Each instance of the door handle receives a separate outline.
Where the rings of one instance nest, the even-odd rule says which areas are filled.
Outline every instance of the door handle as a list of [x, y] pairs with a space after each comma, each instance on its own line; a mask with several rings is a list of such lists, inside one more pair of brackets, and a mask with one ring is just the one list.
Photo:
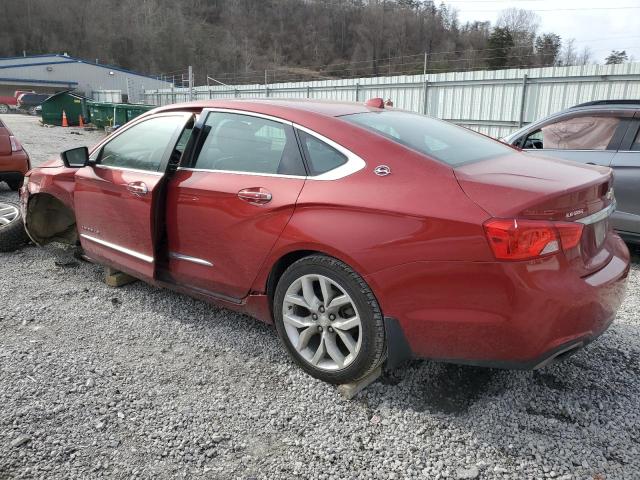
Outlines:
[[267, 190], [261, 187], [254, 187], [250, 188], [246, 188], [238, 192], [237, 197], [249, 203], [255, 205], [263, 205], [269, 203], [272, 199], [272, 194]]
[[148, 189], [145, 183], [137, 181], [138, 182], [132, 182], [128, 184], [127, 185], [127, 190], [131, 193], [138, 196], [143, 196], [147, 194], [148, 193]]

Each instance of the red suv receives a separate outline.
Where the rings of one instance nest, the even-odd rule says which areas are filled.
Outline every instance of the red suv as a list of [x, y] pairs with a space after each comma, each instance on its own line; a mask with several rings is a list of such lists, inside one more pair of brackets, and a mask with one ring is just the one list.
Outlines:
[[333, 384], [362, 378], [386, 360], [390, 366], [410, 356], [489, 366], [533, 368], [563, 357], [594, 339], [609, 326], [623, 298], [629, 266], [629, 250], [608, 224], [614, 206], [611, 169], [524, 155], [510, 147], [457, 126], [417, 114], [361, 104], [266, 100], [198, 102], [161, 107], [125, 125], [89, 152], [84, 148], [63, 152], [62, 159], [33, 170], [20, 198], [27, 231], [36, 243], [43, 244], [53, 239], [81, 245], [87, 257], [148, 282], [241, 311], [275, 325], [289, 353], [308, 373]]
[[29, 157], [18, 140], [4, 124], [0, 121], [0, 181], [6, 182], [12, 190], [18, 190], [21, 185], [26, 172], [30, 169], [30, 162]]

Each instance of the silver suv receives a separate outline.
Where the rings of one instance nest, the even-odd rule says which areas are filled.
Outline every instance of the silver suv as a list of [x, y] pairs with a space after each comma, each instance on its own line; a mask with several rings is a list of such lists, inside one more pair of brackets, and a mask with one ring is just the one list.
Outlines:
[[504, 138], [504, 142], [521, 148], [525, 151], [534, 151], [538, 154], [584, 163], [611, 167], [614, 171], [614, 188], [617, 201], [617, 210], [612, 217], [613, 228], [629, 243], [640, 244], [640, 100], [602, 100], [580, 104], [528, 125]]

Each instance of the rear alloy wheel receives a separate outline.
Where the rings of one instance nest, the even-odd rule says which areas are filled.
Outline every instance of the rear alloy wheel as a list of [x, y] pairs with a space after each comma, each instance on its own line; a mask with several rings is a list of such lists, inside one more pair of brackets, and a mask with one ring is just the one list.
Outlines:
[[18, 205], [11, 202], [0, 201], [0, 252], [8, 252], [16, 250], [28, 242], [28, 237], [24, 228], [21, 214]]
[[5, 104], [0, 104], [0, 114], [5, 114], [9, 112], [9, 107]]
[[312, 376], [331, 383], [347, 383], [365, 376], [382, 362], [385, 350], [384, 327], [381, 313], [374, 295], [361, 277], [345, 264], [333, 258], [318, 255], [301, 259], [289, 267], [282, 276], [277, 286], [274, 302], [274, 314], [278, 332], [293, 358]]

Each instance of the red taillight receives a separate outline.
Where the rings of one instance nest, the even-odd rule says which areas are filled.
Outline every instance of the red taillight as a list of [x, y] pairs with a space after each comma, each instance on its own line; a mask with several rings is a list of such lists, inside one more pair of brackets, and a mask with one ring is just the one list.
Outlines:
[[22, 146], [18, 140], [12, 135], [10, 136], [9, 136], [12, 152], [22, 151]]
[[527, 260], [558, 252], [561, 248], [566, 251], [577, 246], [581, 239], [583, 225], [578, 223], [512, 219], [493, 219], [485, 222], [484, 227], [488, 241], [496, 258], [502, 260]]

